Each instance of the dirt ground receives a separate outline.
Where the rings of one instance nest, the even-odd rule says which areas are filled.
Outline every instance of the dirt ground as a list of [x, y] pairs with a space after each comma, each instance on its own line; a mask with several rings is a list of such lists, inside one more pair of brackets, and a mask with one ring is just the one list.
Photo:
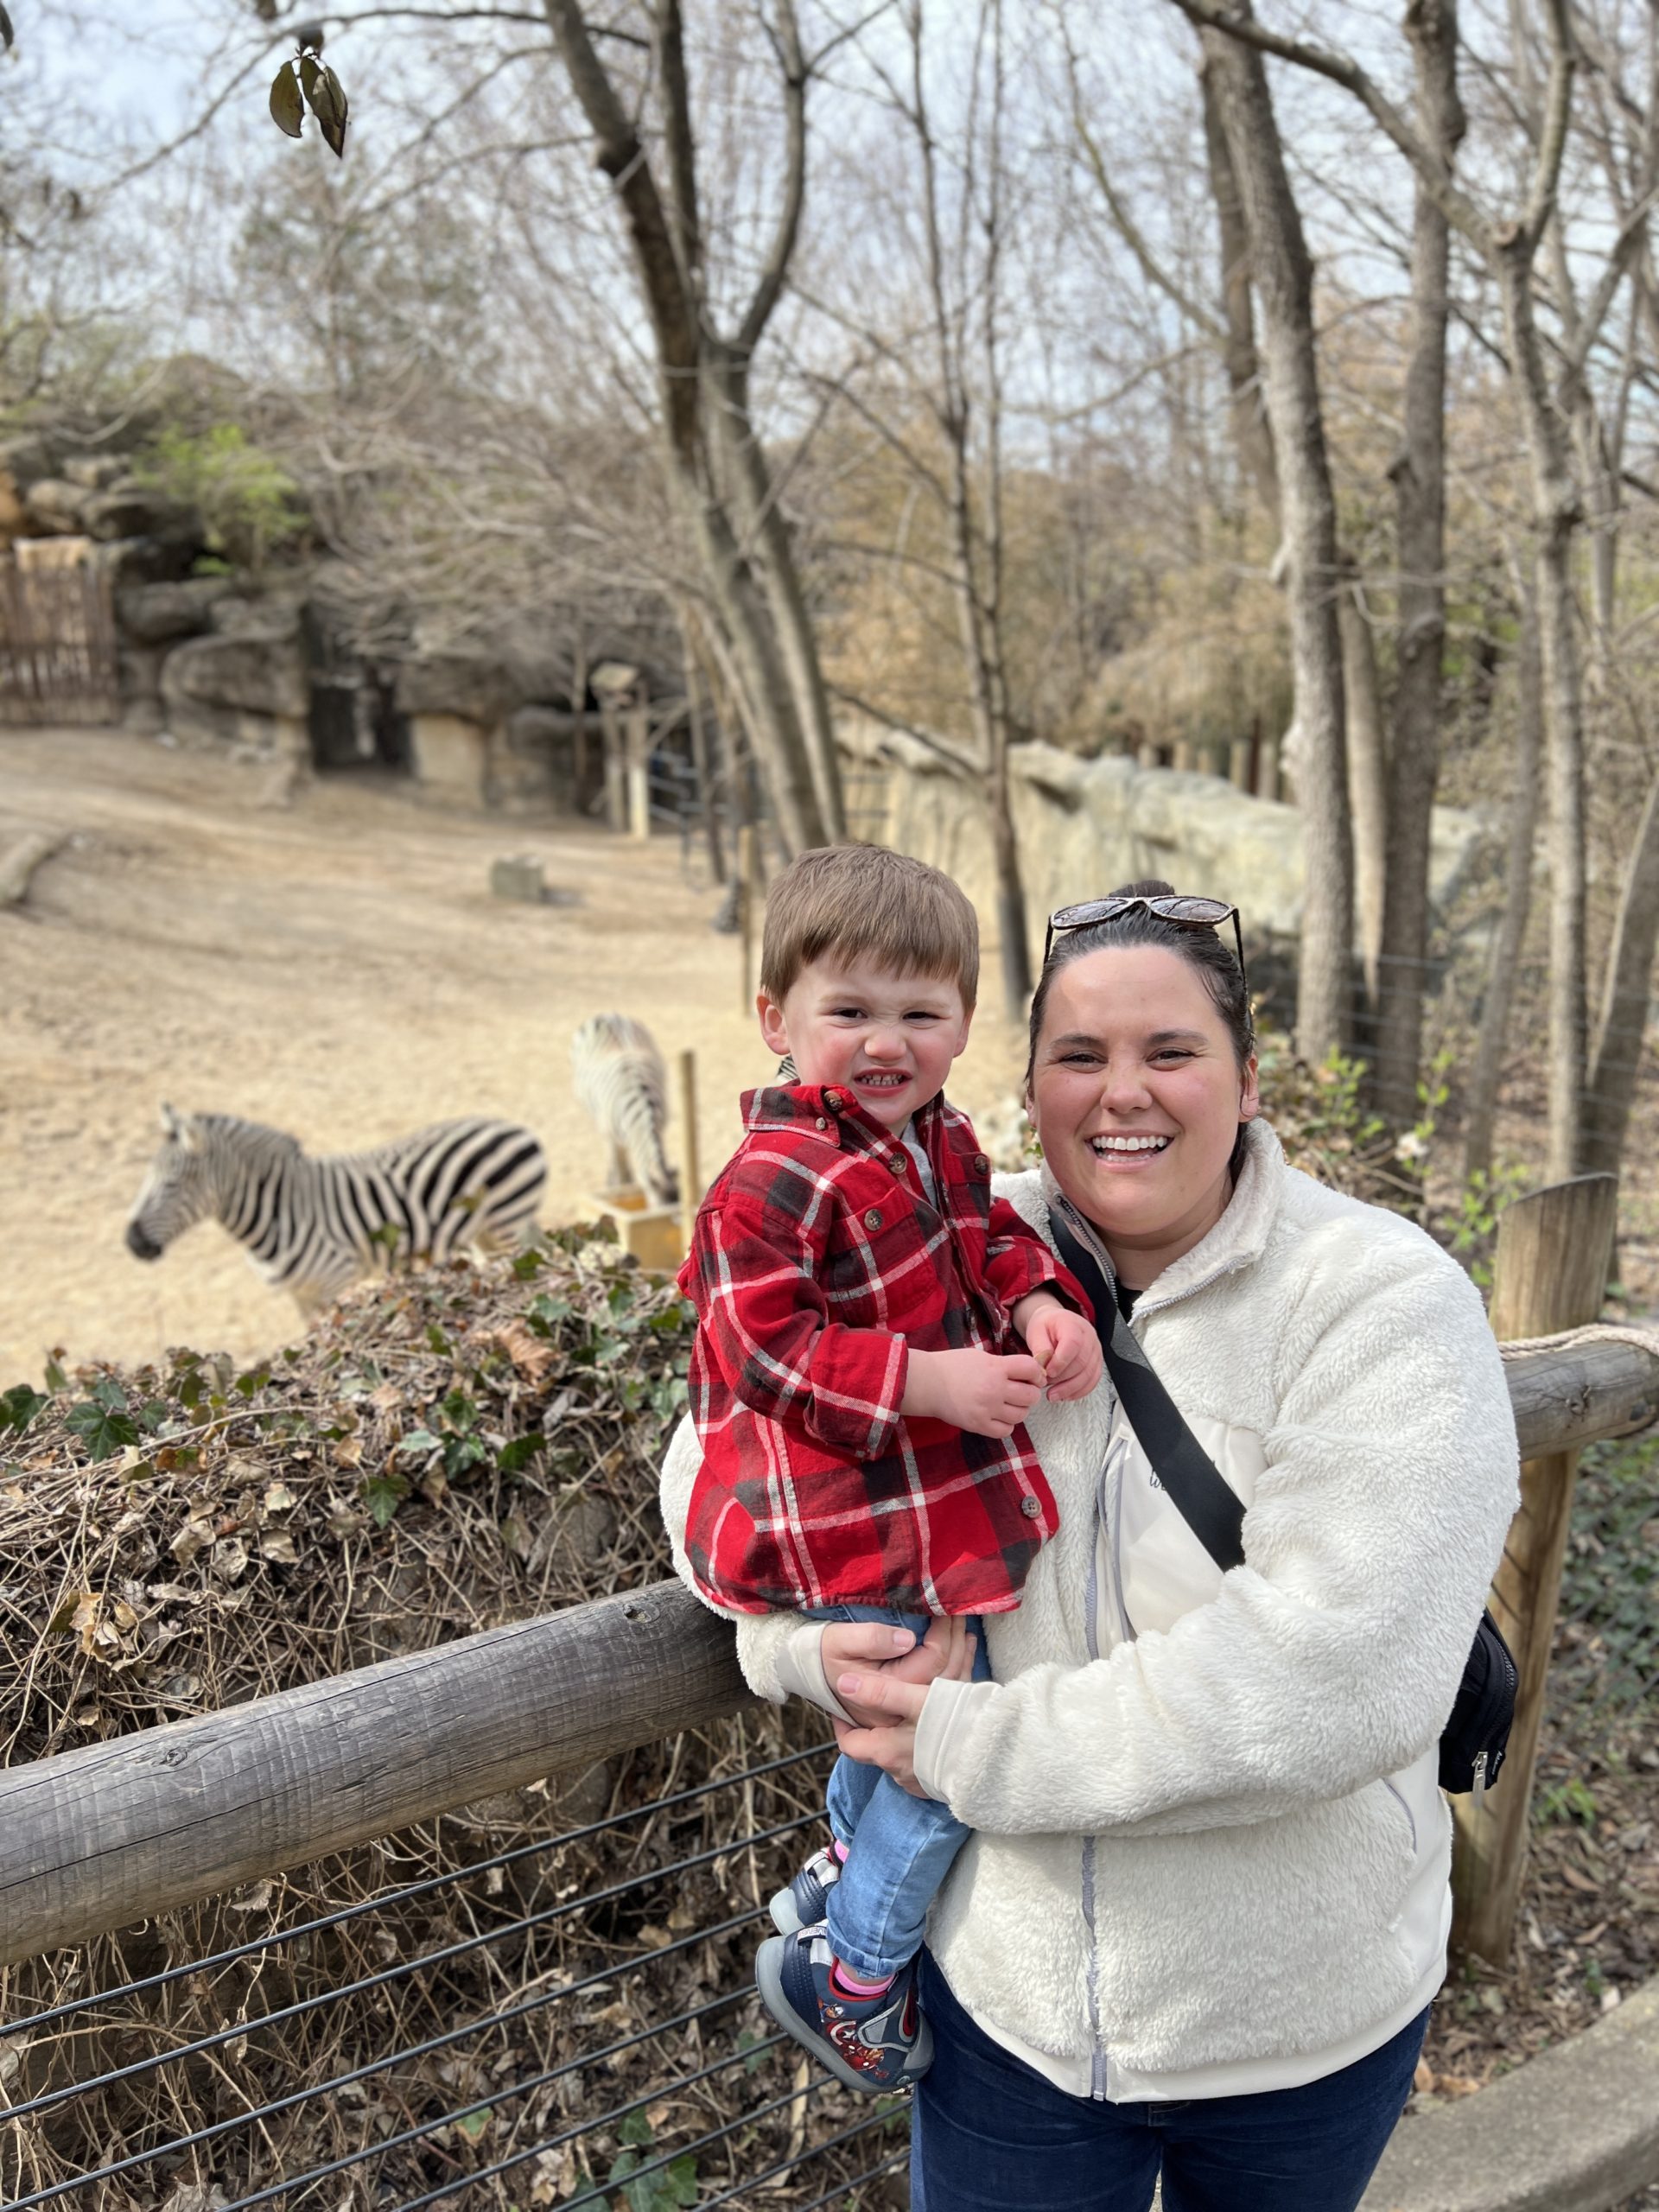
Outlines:
[[[718, 893], [687, 882], [673, 839], [639, 846], [564, 817], [534, 823], [434, 809], [397, 782], [316, 781], [281, 810], [261, 806], [261, 770], [111, 732], [0, 730], [0, 849], [34, 827], [78, 833], [35, 876], [25, 905], [0, 914], [0, 1386], [40, 1378], [48, 1348], [131, 1363], [181, 1343], [252, 1358], [293, 1339], [298, 1324], [289, 1300], [267, 1289], [217, 1225], [200, 1226], [150, 1267], [128, 1255], [122, 1230], [156, 1141], [158, 1105], [232, 1113], [292, 1130], [312, 1152], [358, 1148], [450, 1115], [486, 1109], [520, 1118], [539, 1134], [550, 1156], [549, 1223], [582, 1217], [603, 1172], [601, 1144], [571, 1093], [569, 1039], [589, 1014], [618, 1008], [645, 1021], [666, 1058], [696, 1049], [704, 1179], [736, 1143], [738, 1094], [771, 1072], [753, 1020], [740, 1012], [738, 942], [709, 929]], [[982, 1015], [951, 1094], [977, 1115], [1008, 1096], [1021, 1054], [1012, 1032]], [[489, 861], [519, 850], [543, 857], [548, 882], [576, 900], [532, 908], [488, 895]]]

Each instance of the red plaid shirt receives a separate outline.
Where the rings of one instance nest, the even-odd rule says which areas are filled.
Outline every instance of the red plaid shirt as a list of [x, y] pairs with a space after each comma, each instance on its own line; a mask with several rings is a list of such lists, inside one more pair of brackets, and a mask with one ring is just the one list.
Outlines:
[[1088, 1300], [1033, 1230], [989, 1189], [990, 1166], [966, 1117], [937, 1099], [914, 1117], [938, 1185], [938, 1210], [925, 1196], [912, 1154], [842, 1091], [798, 1084], [745, 1095], [746, 1140], [705, 1197], [680, 1283], [701, 1319], [690, 1364], [690, 1397], [703, 1454], [690, 1509], [685, 1548], [699, 1589], [718, 1605], [743, 1613], [857, 1603], [942, 1617], [1013, 1610], [1036, 1553], [1058, 1527], [1055, 1502], [1023, 1426], [1002, 1440], [963, 1432], [942, 1421], [901, 1418], [909, 1349], [1014, 1348], [1008, 1307], [1048, 1285], [1087, 1314]]

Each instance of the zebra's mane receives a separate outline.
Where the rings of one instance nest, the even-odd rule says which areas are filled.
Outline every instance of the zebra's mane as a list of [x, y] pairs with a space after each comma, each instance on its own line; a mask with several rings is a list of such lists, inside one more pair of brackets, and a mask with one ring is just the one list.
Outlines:
[[201, 1113], [192, 1116], [208, 1137], [222, 1136], [246, 1147], [274, 1154], [283, 1153], [295, 1158], [304, 1156], [301, 1141], [289, 1133], [243, 1118], [219, 1113]]

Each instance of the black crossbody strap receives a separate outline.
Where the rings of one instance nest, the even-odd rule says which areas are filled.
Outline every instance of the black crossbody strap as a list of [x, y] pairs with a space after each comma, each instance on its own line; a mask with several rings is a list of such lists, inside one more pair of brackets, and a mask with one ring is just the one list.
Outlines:
[[1242, 1532], [1244, 1508], [1192, 1433], [1119, 1310], [1112, 1287], [1101, 1267], [1055, 1207], [1050, 1210], [1051, 1231], [1060, 1258], [1081, 1284], [1093, 1303], [1096, 1327], [1108, 1371], [1139, 1442], [1164, 1490], [1223, 1572], [1243, 1563]]

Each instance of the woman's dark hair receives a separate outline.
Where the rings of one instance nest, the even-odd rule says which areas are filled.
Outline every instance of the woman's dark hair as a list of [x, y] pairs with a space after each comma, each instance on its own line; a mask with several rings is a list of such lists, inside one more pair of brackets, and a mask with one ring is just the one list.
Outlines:
[[[1227, 1030], [1241, 1071], [1255, 1048], [1254, 1024], [1245, 980], [1234, 951], [1217, 930], [1176, 925], [1140, 906], [1108, 920], [1064, 931], [1055, 937], [1032, 1001], [1026, 1087], [1030, 1090], [1049, 988], [1053, 976], [1071, 962], [1098, 950], [1151, 946], [1173, 952], [1198, 974]], [[1158, 879], [1131, 882], [1106, 895], [1111, 897], [1174, 897], [1173, 887]]]

